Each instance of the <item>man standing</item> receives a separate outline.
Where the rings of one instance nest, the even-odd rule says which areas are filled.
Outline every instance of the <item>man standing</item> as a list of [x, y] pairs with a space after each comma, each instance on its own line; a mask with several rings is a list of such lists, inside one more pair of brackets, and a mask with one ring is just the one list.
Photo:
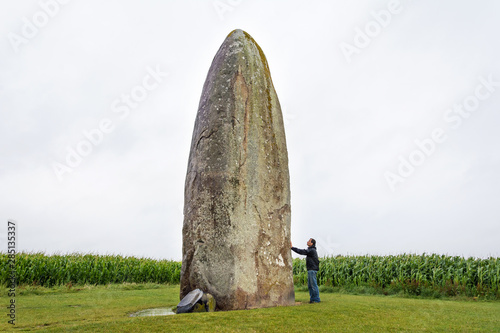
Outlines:
[[314, 239], [310, 238], [307, 243], [308, 249], [299, 249], [292, 246], [292, 242], [290, 242], [291, 250], [297, 253], [302, 255], [306, 255], [306, 266], [308, 273], [308, 286], [310, 297], [310, 303], [320, 303], [319, 291], [317, 283], [317, 278], [316, 276], [319, 269], [319, 260], [316, 248], [316, 242]]

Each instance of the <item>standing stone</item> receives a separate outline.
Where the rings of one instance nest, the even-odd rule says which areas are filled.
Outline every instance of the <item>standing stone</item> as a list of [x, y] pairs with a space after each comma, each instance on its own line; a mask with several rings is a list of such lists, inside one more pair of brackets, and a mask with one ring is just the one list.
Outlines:
[[227, 37], [215, 56], [207, 76], [200, 101], [193, 134], [186, 178], [183, 235], [183, 255], [181, 277], [181, 298], [197, 288], [214, 295], [219, 310], [230, 310], [289, 305], [294, 304], [294, 296], [290, 242], [290, 194], [288, 160], [283, 120], [279, 102], [272, 82], [268, 64], [263, 52], [250, 35], [241, 30], [234, 30]]

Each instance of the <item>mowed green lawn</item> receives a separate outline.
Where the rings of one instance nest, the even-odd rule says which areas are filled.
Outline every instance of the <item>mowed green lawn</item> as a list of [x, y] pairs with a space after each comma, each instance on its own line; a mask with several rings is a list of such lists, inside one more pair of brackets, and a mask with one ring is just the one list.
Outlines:
[[[304, 292], [296, 292], [296, 301], [303, 303], [296, 306], [237, 311], [175, 315], [158, 317], [129, 317], [130, 313], [149, 308], [174, 306], [178, 303], [179, 285], [138, 284], [119, 285], [80, 287], [37, 288], [25, 291], [18, 287], [23, 294], [16, 297], [16, 323], [14, 327], [7, 323], [7, 308], [3, 306], [0, 327], [1, 331], [43, 330], [49, 332], [183, 332], [187, 331], [206, 332], [302, 332], [306, 331], [327, 332], [382, 332], [399, 331], [418, 332], [454, 331], [465, 332], [500, 332], [500, 302], [453, 300], [414, 299], [386, 296], [362, 296], [328, 293], [321, 293], [322, 303], [316, 304], [308, 304], [308, 294]], [[5, 293], [1, 296], [1, 304], [8, 305], [9, 299]]]

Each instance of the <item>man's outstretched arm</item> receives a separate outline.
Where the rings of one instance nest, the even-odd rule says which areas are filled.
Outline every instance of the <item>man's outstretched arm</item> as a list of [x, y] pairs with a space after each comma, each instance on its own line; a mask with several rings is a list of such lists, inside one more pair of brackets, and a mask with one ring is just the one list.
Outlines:
[[299, 249], [297, 248], [292, 246], [292, 242], [290, 242], [291, 250], [299, 254], [303, 255], [307, 255], [309, 252], [309, 250], [307, 249]]

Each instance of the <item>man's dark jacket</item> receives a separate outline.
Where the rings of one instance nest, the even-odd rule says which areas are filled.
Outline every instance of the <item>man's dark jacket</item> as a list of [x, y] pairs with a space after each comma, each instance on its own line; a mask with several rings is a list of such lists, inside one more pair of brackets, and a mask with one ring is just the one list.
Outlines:
[[317, 252], [315, 246], [311, 246], [306, 249], [299, 249], [295, 247], [293, 247], [290, 249], [297, 253], [303, 255], [307, 255], [306, 260], [306, 267], [308, 271], [310, 270], [319, 271], [319, 260]]

